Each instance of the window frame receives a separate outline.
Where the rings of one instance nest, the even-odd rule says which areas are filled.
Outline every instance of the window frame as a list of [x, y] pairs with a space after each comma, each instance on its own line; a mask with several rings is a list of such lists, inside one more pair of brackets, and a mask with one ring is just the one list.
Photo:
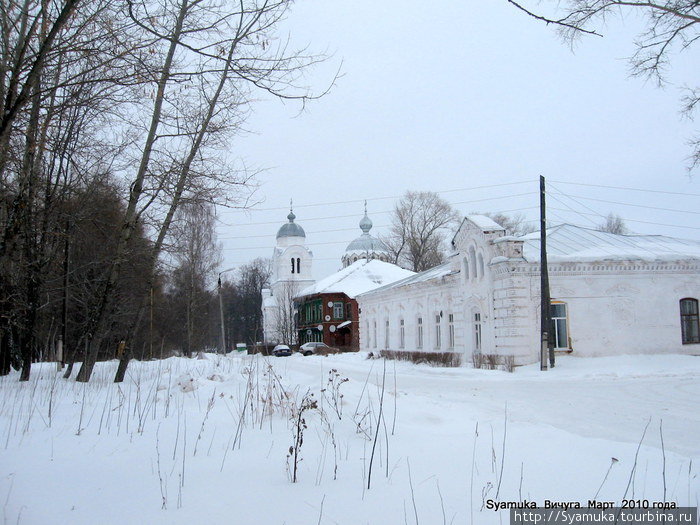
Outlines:
[[434, 349], [440, 350], [442, 346], [441, 327], [441, 317], [439, 313], [435, 313], [435, 324], [434, 345]]
[[[569, 311], [568, 304], [562, 301], [550, 301], [550, 312], [554, 349], [557, 350], [571, 350], [570, 340], [569, 319]], [[563, 319], [565, 338], [566, 336], [565, 346], [561, 346], [558, 344], [559, 336], [559, 326], [561, 323]], [[564, 316], [555, 316], [552, 310], [552, 306], [564, 306]]]
[[346, 305], [341, 301], [334, 301], [333, 304], [333, 312], [332, 310], [333, 319], [337, 320], [341, 320], [345, 318], [345, 314], [344, 310]]
[[417, 333], [416, 348], [418, 349], [422, 349], [423, 347], [423, 341], [424, 333], [423, 324], [423, 320], [422, 316], [418, 316], [417, 319]]
[[455, 338], [454, 317], [454, 313], [449, 313], [448, 316], [448, 349], [454, 349], [455, 343]]
[[[700, 344], [700, 305], [698, 299], [689, 297], [679, 299], [680, 317], [682, 344]], [[695, 310], [688, 313], [684, 313], [684, 303], [691, 305], [691, 310]], [[688, 334], [689, 330], [692, 334]]]

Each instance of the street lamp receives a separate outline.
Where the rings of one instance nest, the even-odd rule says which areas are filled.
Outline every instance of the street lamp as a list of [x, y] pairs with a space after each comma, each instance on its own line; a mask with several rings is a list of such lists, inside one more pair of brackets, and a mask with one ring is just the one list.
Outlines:
[[227, 272], [231, 271], [235, 269], [234, 267], [227, 269], [222, 271], [218, 273], [218, 289], [220, 312], [221, 333], [222, 353], [226, 354], [226, 338], [225, 333], [224, 312], [223, 305], [222, 288], [221, 275]]

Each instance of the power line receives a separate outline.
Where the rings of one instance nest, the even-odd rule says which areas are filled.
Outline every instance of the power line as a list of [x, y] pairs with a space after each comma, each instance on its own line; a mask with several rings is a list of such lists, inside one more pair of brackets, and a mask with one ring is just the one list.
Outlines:
[[[536, 194], [538, 192], [526, 192], [518, 194], [484, 198], [465, 201], [461, 201], [453, 204], [466, 204], [483, 202], [504, 199], [508, 199], [523, 196]], [[221, 226], [232, 227], [248, 226], [273, 225], [282, 223], [282, 220], [243, 223], [237, 224], [223, 222], [222, 220], [217, 218], [217, 220]], [[302, 218], [300, 222], [308, 222], [322, 220], [349, 218], [355, 218], [359, 215], [355, 213], [356, 214], [342, 215], [338, 215], [304, 218]], [[380, 215], [394, 212], [393, 208], [389, 210], [372, 211], [372, 215]], [[532, 209], [534, 207], [527, 207], [516, 210], [508, 210], [498, 213], [505, 213], [511, 211], [515, 211], [528, 209]]]
[[655, 210], [666, 211], [691, 214], [700, 215], [700, 212], [695, 211], [667, 208], [657, 207], [646, 205], [633, 204], [629, 203], [592, 198], [588, 197], [584, 197], [577, 195], [576, 198], [592, 201], [627, 206], [636, 207]]
[[[365, 201], [375, 201], [401, 198], [404, 195], [395, 195], [393, 196], [372, 197], [365, 199], [359, 199], [331, 202], [323, 202], [307, 204], [299, 204], [293, 206], [296, 208], [304, 208], [345, 204], [361, 203]], [[520, 181], [496, 184], [476, 186], [464, 188], [449, 189], [445, 190], [433, 191], [433, 193], [442, 194], [493, 188], [532, 183], [530, 179]], [[282, 207], [260, 208], [238, 209], [231, 211], [245, 211], [249, 212], [256, 211], [273, 211], [288, 210], [287, 206]]]
[[[626, 222], [633, 222], [668, 227], [689, 229], [696, 230], [700, 230], [700, 227], [689, 226], [672, 224], [658, 223], [654, 222], [631, 219], [621, 217], [622, 220]], [[568, 210], [557, 208], [547, 208], [550, 209], [554, 209], [554, 210], [567, 212]], [[598, 214], [587, 214], [583, 212], [578, 212], [579, 214], [584, 215], [588, 215], [601, 216]]]
[[553, 180], [547, 181], [559, 184], [577, 185], [579, 186], [603, 188], [610, 189], [615, 189], [631, 191], [647, 192], [651, 193], [660, 194], [676, 195], [700, 197], [700, 194], [683, 192], [673, 192], [662, 190], [649, 189], [617, 186], [601, 185], [586, 183], [581, 183]]

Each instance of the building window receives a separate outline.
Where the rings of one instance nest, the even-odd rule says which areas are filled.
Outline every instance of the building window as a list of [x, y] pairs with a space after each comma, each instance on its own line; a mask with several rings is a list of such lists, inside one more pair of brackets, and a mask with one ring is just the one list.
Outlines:
[[481, 253], [478, 254], [479, 275], [482, 279], [483, 277], [485, 272], [484, 271], [484, 262], [483, 257]]
[[300, 258], [297, 258], [296, 261], [296, 273], [299, 274], [300, 274]]
[[469, 265], [474, 275], [470, 275], [470, 278], [476, 278], [478, 277], [476, 264], [476, 255], [474, 247], [473, 246], [469, 248]]
[[405, 324], [404, 319], [400, 319], [399, 324], [399, 345], [401, 349], [405, 348]]
[[698, 300], [693, 298], [685, 298], [680, 300], [681, 329], [682, 331], [682, 343], [687, 344], [700, 343], [700, 326], [699, 315]]
[[350, 303], [346, 303], [345, 308], [345, 315], [347, 320], [351, 320], [352, 318], [352, 304]]
[[439, 314], [435, 314], [435, 337], [434, 341], [435, 345], [435, 349], [440, 349], [441, 347], [441, 318]]
[[384, 343], [385, 349], [389, 348], [389, 319], [385, 320], [385, 339]]
[[377, 324], [376, 320], [374, 321], [373, 322], [373, 347], [376, 348], [377, 346]]
[[295, 272], [295, 262], [293, 257], [291, 260], [291, 273], [294, 274]]
[[417, 342], [416, 347], [420, 350], [423, 346], [423, 321], [422, 317], [418, 317], [417, 320]]
[[474, 352], [480, 352], [482, 347], [482, 339], [481, 320], [481, 316], [478, 312], [473, 314], [474, 341]]
[[333, 315], [334, 319], [343, 319], [344, 317], [344, 304], [341, 302], [334, 302], [333, 305]]
[[453, 350], [455, 342], [454, 319], [454, 315], [449, 313], [448, 318], [448, 348]]
[[463, 281], [465, 281], [466, 282], [469, 278], [469, 264], [466, 256], [464, 257], [463, 258], [462, 263]]
[[550, 306], [550, 312], [552, 320], [552, 326], [554, 338], [554, 348], [562, 348], [569, 349], [568, 336], [567, 307], [565, 303], [552, 303]]

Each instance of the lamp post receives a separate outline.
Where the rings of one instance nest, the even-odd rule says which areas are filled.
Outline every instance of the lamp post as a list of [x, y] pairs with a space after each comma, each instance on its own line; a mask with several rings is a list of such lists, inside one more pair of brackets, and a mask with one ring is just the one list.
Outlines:
[[234, 267], [227, 269], [222, 271], [218, 273], [218, 289], [220, 312], [221, 335], [222, 353], [226, 354], [226, 342], [225, 329], [224, 314], [223, 303], [222, 288], [221, 275], [227, 272], [231, 271], [235, 269]]

